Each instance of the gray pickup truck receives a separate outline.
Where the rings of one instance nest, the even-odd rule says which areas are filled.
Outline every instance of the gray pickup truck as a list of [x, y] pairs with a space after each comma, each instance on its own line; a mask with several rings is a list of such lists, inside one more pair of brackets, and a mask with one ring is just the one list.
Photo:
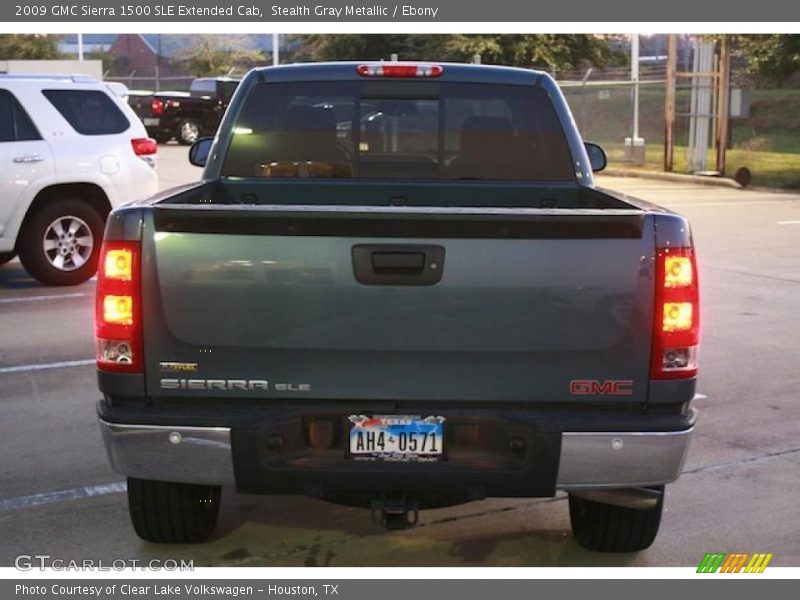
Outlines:
[[210, 537], [218, 517], [221, 485], [249, 494], [300, 494], [371, 510], [375, 522], [389, 529], [412, 526], [421, 510], [491, 497], [550, 497], [566, 491], [574, 536], [583, 547], [602, 551], [634, 551], [650, 546], [660, 525], [665, 484], [679, 477], [693, 429], [699, 322], [697, 270], [688, 221], [662, 208], [595, 187], [592, 174], [606, 165], [602, 148], [582, 141], [558, 86], [547, 74], [524, 69], [454, 64], [332, 63], [256, 68], [242, 80], [214, 139], [198, 140], [189, 159], [205, 168], [201, 181], [113, 211], [107, 225], [97, 289], [97, 367], [102, 398], [97, 407], [108, 455], [115, 470], [127, 477], [130, 515], [137, 535], [152, 542], [196, 543]]

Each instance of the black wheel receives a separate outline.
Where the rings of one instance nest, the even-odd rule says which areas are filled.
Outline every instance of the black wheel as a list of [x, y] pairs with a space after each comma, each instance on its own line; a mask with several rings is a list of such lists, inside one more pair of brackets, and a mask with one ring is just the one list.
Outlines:
[[592, 551], [613, 552], [632, 552], [646, 549], [653, 543], [659, 528], [664, 501], [663, 486], [655, 489], [662, 491], [655, 506], [645, 509], [626, 508], [588, 500], [569, 494], [570, 518], [574, 537], [582, 547]]
[[4, 253], [0, 253], [0, 267], [8, 262], [9, 262], [15, 258], [16, 254], [17, 253], [11, 252], [6, 252]]
[[158, 543], [195, 543], [207, 540], [215, 528], [219, 512], [221, 491], [221, 486], [174, 483], [128, 478], [127, 489], [130, 518], [137, 536], [147, 541]]
[[73, 197], [49, 202], [29, 218], [24, 226], [18, 247], [20, 259], [24, 268], [36, 279], [45, 284], [62, 286], [79, 284], [89, 279], [96, 271], [99, 252], [105, 223], [103, 217], [93, 207]]
[[194, 119], [188, 118], [180, 121], [177, 129], [176, 136], [177, 140], [183, 145], [190, 145], [199, 139], [201, 132], [201, 128], [199, 123]]

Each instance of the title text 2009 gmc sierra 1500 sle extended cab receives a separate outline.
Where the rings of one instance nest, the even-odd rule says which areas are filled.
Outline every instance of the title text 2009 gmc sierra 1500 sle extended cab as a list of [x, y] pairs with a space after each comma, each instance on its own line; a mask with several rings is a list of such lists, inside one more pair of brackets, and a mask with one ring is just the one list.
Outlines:
[[655, 206], [594, 187], [593, 172], [606, 164], [602, 149], [582, 141], [558, 86], [547, 74], [523, 69], [456, 64], [332, 63], [258, 68], [243, 78], [215, 138], [196, 142], [189, 158], [206, 169], [201, 181], [113, 211], [107, 226], [97, 290], [97, 361], [100, 390], [99, 417], [112, 466], [127, 477], [130, 514], [137, 535], [154, 542], [195, 542], [208, 538], [217, 522], [221, 486], [230, 485], [243, 494], [301, 494], [370, 509], [377, 522], [391, 529], [413, 525], [418, 510], [491, 497], [549, 497], [567, 491], [573, 535], [587, 549], [629, 552], [650, 546], [658, 531], [666, 484], [681, 472], [695, 420], [694, 399], [699, 323], [697, 269], [690, 230], [685, 218]]

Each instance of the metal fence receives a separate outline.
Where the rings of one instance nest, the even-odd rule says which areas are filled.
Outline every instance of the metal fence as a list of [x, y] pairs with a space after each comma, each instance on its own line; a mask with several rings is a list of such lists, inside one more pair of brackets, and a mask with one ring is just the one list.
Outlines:
[[[191, 82], [197, 77], [191, 74], [177, 73], [172, 70], [147, 69], [127, 70], [114, 69], [106, 71], [104, 75], [104, 80], [124, 83], [130, 90], [171, 91], [188, 91]], [[236, 76], [244, 74], [231, 69], [231, 71], [219, 74], [223, 76]]]
[[[780, 89], [757, 88], [752, 86], [742, 70], [735, 67], [731, 78], [734, 83], [730, 101], [731, 116], [729, 134], [726, 175], [730, 175], [743, 166], [753, 170], [753, 183], [800, 188], [800, 77], [794, 84]], [[592, 69], [580, 71], [555, 73], [584, 138], [601, 144], [607, 151], [611, 165], [626, 166], [640, 161], [624, 141], [633, 137], [634, 88], [628, 67], [604, 70]], [[639, 92], [639, 136], [644, 139], [643, 161], [648, 168], [661, 170], [663, 166], [665, 133], [666, 65], [662, 64], [643, 64], [640, 69]], [[106, 80], [122, 82], [131, 89], [159, 91], [186, 91], [194, 76], [165, 69], [152, 70], [112, 70], [105, 73]], [[692, 83], [684, 78], [676, 87], [676, 106], [674, 171], [689, 172], [690, 164], [687, 148], [689, 143]], [[759, 181], [759, 173], [771, 173], [769, 181]], [[242, 75], [235, 71], [221, 75]], [[716, 127], [713, 121], [709, 128], [712, 133]], [[715, 152], [711, 141], [709, 155]]]
[[[726, 175], [731, 176], [742, 166], [753, 171], [753, 183], [800, 188], [800, 90], [795, 84], [780, 88], [762, 88], [753, 86], [741, 69], [733, 71], [730, 104], [730, 119]], [[625, 139], [633, 137], [633, 84], [624, 70], [608, 71], [589, 71], [559, 74], [558, 80], [584, 138], [601, 144], [607, 151], [611, 165], [624, 166], [631, 163], [631, 153], [626, 150]], [[663, 64], [642, 69], [639, 85], [639, 133], [645, 144], [645, 162], [647, 167], [660, 170], [663, 166], [665, 134], [665, 115], [666, 73]], [[674, 168], [675, 172], [689, 172], [691, 163], [688, 153], [692, 107], [692, 82], [683, 79], [676, 87], [676, 107]], [[710, 139], [709, 156], [714, 153], [714, 140]], [[712, 136], [716, 125], [714, 117], [709, 128]]]

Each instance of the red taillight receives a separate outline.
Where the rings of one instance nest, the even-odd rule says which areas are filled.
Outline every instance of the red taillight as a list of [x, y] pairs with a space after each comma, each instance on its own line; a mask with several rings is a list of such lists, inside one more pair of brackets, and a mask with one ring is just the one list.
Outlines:
[[651, 379], [678, 379], [695, 377], [697, 373], [697, 348], [700, 336], [700, 315], [696, 260], [692, 248], [661, 248], [656, 253], [655, 281], [654, 329], [651, 364]]
[[408, 78], [421, 77], [438, 77], [442, 75], [443, 71], [443, 67], [439, 65], [425, 64], [374, 63], [358, 65], [356, 69], [359, 75], [366, 77]]
[[158, 149], [156, 141], [151, 138], [136, 138], [131, 140], [134, 153], [138, 156], [147, 156], [156, 154]]
[[98, 268], [95, 322], [96, 359], [98, 369], [109, 371], [135, 373], [143, 373], [141, 321], [140, 258], [140, 242], [105, 241], [102, 246]]
[[156, 116], [160, 116], [164, 111], [165, 106], [163, 101], [157, 98], [153, 98], [151, 102], [151, 111], [152, 115]]

